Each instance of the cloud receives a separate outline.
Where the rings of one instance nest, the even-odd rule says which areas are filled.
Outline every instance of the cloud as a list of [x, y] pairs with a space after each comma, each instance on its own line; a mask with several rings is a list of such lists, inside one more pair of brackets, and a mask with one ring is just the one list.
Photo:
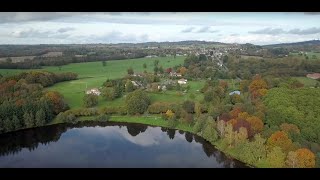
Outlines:
[[65, 28], [61, 28], [57, 30], [59, 33], [65, 33], [66, 32], [75, 30], [76, 29], [71, 27], [67, 27]]
[[302, 35], [315, 34], [320, 33], [320, 28], [313, 27], [313, 28], [306, 29], [302, 30], [298, 29], [298, 28], [290, 30], [289, 32], [288, 30], [288, 34], [293, 34]]
[[149, 38], [148, 34], [143, 34], [139, 35], [135, 34], [126, 34], [119, 31], [111, 31], [111, 32], [101, 35], [80, 36], [76, 37], [82, 39], [84, 42], [89, 43], [132, 43], [145, 42], [149, 40]]
[[56, 31], [42, 31], [31, 28], [29, 28], [29, 29], [13, 31], [11, 34], [13, 37], [18, 38], [56, 38], [58, 39], [63, 38], [61, 39], [66, 38], [70, 36], [69, 34], [65, 34], [65, 32], [67, 32], [73, 30], [73, 28], [61, 28]]
[[239, 34], [235, 33], [233, 34], [229, 35], [231, 36], [239, 36]]
[[265, 28], [263, 29], [262, 29], [254, 31], [249, 31], [249, 33], [254, 34], [266, 34], [273, 35], [285, 33], [285, 31], [284, 31], [280, 28], [274, 28], [276, 29], [269, 28]]
[[195, 32], [200, 33], [211, 33], [220, 32], [217, 30], [211, 30], [211, 27], [209, 26], [205, 26], [201, 28], [197, 31]]
[[62, 18], [73, 16], [77, 14], [78, 13], [73, 13], [55, 12], [40, 12], [36, 13], [32, 12], [1, 12], [0, 15], [0, 23], [15, 23], [19, 22], [38, 21], [47, 21]]
[[305, 15], [320, 15], [320, 12], [304, 12]]
[[194, 27], [190, 27], [185, 29], [184, 29], [180, 32], [184, 33], [188, 33], [193, 31]]
[[320, 28], [312, 27], [314, 28], [310, 28], [302, 30], [298, 28], [294, 29], [293, 29], [286, 31], [280, 28], [273, 28], [275, 29], [270, 28], [266, 28], [254, 31], [250, 31], [247, 33], [254, 34], [264, 34], [271, 35], [288, 34], [304, 35], [315, 34], [320, 33]]

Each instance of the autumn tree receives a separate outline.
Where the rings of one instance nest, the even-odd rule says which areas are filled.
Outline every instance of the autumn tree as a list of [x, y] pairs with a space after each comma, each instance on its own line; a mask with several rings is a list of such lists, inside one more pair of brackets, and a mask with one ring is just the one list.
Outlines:
[[50, 91], [45, 94], [45, 98], [47, 98], [53, 105], [53, 110], [55, 114], [57, 114], [66, 110], [70, 108], [69, 107], [67, 103], [65, 101], [63, 97], [59, 92], [55, 91]]
[[291, 149], [292, 151], [293, 146], [292, 141], [285, 132], [281, 131], [277, 131], [271, 135], [268, 139], [267, 144], [270, 149], [271, 149], [275, 147], [279, 147], [284, 151], [282, 152], [288, 153]]
[[221, 120], [218, 120], [217, 123], [217, 129], [220, 137], [223, 138], [225, 134], [225, 128], [226, 124], [225, 121]]
[[310, 149], [303, 148], [301, 149], [299, 149], [295, 151], [297, 159], [297, 167], [302, 168], [311, 168], [315, 167], [315, 157], [314, 153], [309, 150]]
[[264, 81], [260, 76], [256, 76], [258, 77], [255, 77], [253, 81], [251, 82], [249, 86], [249, 90], [253, 97], [254, 98], [260, 97], [265, 95], [267, 91], [267, 86], [268, 88], [266, 81]]
[[290, 151], [288, 154], [285, 162], [287, 166], [293, 168], [297, 168], [298, 166], [298, 160], [296, 151]]
[[171, 119], [174, 115], [175, 114], [171, 111], [173, 110], [167, 110], [165, 114], [166, 114], [167, 119]]
[[273, 168], [280, 168], [284, 167], [285, 163], [286, 154], [285, 156], [285, 154], [280, 147], [274, 146], [271, 150], [267, 155], [266, 161], [269, 166]]
[[252, 130], [254, 134], [260, 133], [263, 129], [264, 125], [262, 121], [262, 120], [255, 116], [252, 116], [246, 119], [246, 121], [248, 121], [250, 123]]
[[187, 68], [183, 67], [181, 67], [179, 71], [181, 74], [181, 75], [185, 75], [186, 71], [187, 73]]
[[292, 132], [293, 133], [300, 134], [300, 130], [297, 125], [287, 123], [283, 123], [280, 125], [280, 129], [285, 132], [288, 133]]
[[241, 114], [242, 110], [240, 107], [236, 107], [232, 109], [229, 113], [233, 119], [237, 118], [240, 112]]

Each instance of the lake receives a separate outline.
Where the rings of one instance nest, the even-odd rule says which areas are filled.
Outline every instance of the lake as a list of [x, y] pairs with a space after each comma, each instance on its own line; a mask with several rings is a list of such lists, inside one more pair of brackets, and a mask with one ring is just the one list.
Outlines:
[[180, 168], [198, 168], [202, 167], [217, 168], [243, 168], [247, 167], [242, 163], [226, 156], [202, 138], [187, 132], [165, 128], [148, 126], [139, 124], [103, 122], [83, 122], [76, 124], [61, 124], [24, 130], [0, 135], [0, 167], [13, 167], [17, 168], [46, 167], [50, 168], [63, 167], [67, 168], [76, 167], [87, 167], [91, 168], [100, 167], [132, 167], [161, 168], [165, 167]]

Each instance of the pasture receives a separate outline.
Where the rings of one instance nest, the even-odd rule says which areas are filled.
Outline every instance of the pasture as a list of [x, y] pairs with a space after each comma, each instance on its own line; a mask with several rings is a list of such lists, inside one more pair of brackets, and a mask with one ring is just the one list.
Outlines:
[[[103, 66], [101, 61], [97, 62], [78, 63], [74, 63], [62, 66], [60, 71], [59, 67], [52, 66], [43, 68], [38, 70], [44, 70], [56, 73], [65, 72], [73, 72], [78, 74], [79, 79], [77, 80], [58, 83], [51, 87], [46, 89], [51, 90], [57, 91], [63, 94], [68, 103], [71, 108], [75, 108], [82, 107], [83, 99], [86, 89], [97, 88], [101, 86], [106, 79], [111, 79], [120, 78], [126, 75], [128, 67], [132, 67], [135, 72], [143, 72], [144, 70], [143, 65], [145, 62], [147, 66], [146, 70], [149, 72], [153, 72], [154, 64], [153, 66], [155, 60], [159, 60], [159, 66], [163, 66], [165, 68], [172, 67], [176, 65], [183, 64], [185, 57], [183, 56], [177, 56], [176, 58], [170, 57], [143, 58], [136, 59], [118, 60], [106, 61], [106, 66]], [[30, 71], [32, 70], [10, 69], [0, 69], [0, 74], [6, 76], [15, 74], [19, 73], [23, 71]], [[100, 97], [99, 102], [99, 106], [102, 106], [110, 104], [121, 104], [122, 102], [121, 98], [111, 102], [107, 102]], [[159, 95], [155, 95], [156, 99]]]

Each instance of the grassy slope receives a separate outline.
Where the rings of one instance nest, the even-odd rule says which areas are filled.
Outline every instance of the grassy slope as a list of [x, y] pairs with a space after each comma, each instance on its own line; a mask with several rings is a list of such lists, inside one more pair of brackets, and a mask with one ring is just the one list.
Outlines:
[[[127, 74], [127, 69], [131, 67], [137, 72], [144, 72], [143, 64], [146, 63], [147, 65], [147, 71], [152, 72], [154, 67], [153, 64], [154, 60], [158, 59], [160, 65], [164, 68], [172, 67], [176, 65], [183, 64], [185, 57], [181, 56], [175, 58], [171, 57], [146, 58], [123, 60], [107, 61], [107, 65], [103, 67], [101, 62], [75, 63], [62, 66], [62, 69], [60, 71], [57, 67], [49, 66], [42, 69], [45, 70], [58, 73], [61, 72], [76, 72], [79, 76], [79, 80], [77, 80], [59, 83], [47, 89], [50, 90], [54, 90], [58, 91], [63, 94], [71, 108], [77, 108], [82, 106], [83, 97], [86, 87], [91, 88], [100, 87], [108, 78], [110, 79], [121, 78]], [[1, 74], [6, 76], [16, 74], [23, 71], [29, 71], [27, 70], [5, 69], [1, 69]], [[112, 102], [107, 102], [100, 98], [99, 102], [99, 106], [104, 106], [108, 104], [113, 105], [117, 105], [121, 104], [123, 100], [119, 99]]]
[[[320, 58], [320, 53], [311, 52], [307, 52], [307, 57], [308, 55], [309, 60], [319, 60]], [[291, 56], [303, 57], [305, 56], [300, 56], [299, 53], [290, 53]], [[316, 55], [317, 59], [313, 59], [312, 56], [315, 55]]]
[[295, 77], [297, 80], [303, 84], [304, 84], [305, 87], [314, 87], [318, 81], [316, 80], [305, 77]]

